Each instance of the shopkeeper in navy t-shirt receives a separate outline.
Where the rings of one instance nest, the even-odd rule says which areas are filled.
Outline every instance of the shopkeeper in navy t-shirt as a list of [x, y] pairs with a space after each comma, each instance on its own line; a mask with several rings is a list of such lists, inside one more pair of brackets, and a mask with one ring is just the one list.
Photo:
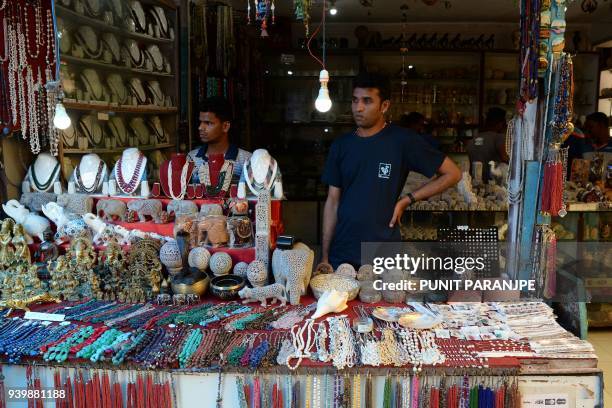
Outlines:
[[[361, 242], [378, 242], [401, 241], [399, 225], [402, 214], [410, 203], [427, 198], [443, 191], [457, 183], [461, 177], [460, 169], [441, 152], [433, 148], [414, 132], [385, 122], [385, 114], [390, 106], [390, 89], [388, 79], [380, 75], [364, 73], [356, 77], [353, 84], [352, 113], [357, 126], [356, 130], [335, 140], [330, 149], [322, 180], [330, 187], [324, 209], [323, 224], [322, 263], [329, 263], [335, 268], [342, 263], [350, 263], [357, 267], [361, 264]], [[436, 178], [404, 197], [400, 196], [409, 171], [415, 171], [429, 177], [439, 174]]]

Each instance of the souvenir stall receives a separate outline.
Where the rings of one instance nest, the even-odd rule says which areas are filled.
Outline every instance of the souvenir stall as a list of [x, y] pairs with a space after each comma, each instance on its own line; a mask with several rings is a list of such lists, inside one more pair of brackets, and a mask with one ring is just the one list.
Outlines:
[[[372, 265], [316, 266], [314, 249], [285, 232], [281, 201], [286, 197], [284, 169], [266, 148], [255, 149], [242, 164], [226, 155], [212, 155], [197, 163], [176, 147], [188, 142], [176, 138], [181, 96], [176, 82], [178, 41], [180, 7], [169, 1], [0, 1], [5, 47], [14, 58], [0, 59], [0, 73], [7, 77], [6, 107], [0, 117], [7, 134], [27, 140], [35, 156], [24, 173], [20, 197], [1, 204], [5, 215], [0, 227], [0, 385], [0, 407], [13, 403], [38, 407], [50, 401], [57, 407], [349, 407], [511, 407], [548, 405], [594, 407], [603, 405], [603, 379], [592, 345], [568, 332], [557, 323], [552, 308], [540, 300], [470, 303], [425, 303], [413, 301], [408, 290], [375, 290], [375, 280], [394, 285], [408, 277], [402, 270], [376, 275]], [[526, 116], [536, 95], [539, 65], [545, 78], [555, 77], [555, 89], [566, 89], [571, 75], [562, 47], [563, 32], [537, 38], [546, 15], [563, 20], [563, 2], [522, 3], [521, 32], [531, 51], [524, 50], [525, 71], [521, 73]], [[246, 19], [265, 37], [275, 21], [275, 2], [259, 1], [248, 6]], [[550, 109], [557, 125], [549, 132], [563, 132], [567, 124], [567, 108], [562, 101]], [[317, 107], [326, 108], [329, 96], [324, 68]], [[310, 6], [310, 2], [297, 2], [309, 37]], [[231, 26], [231, 12], [221, 5], [216, 20]], [[560, 211], [559, 199], [546, 198], [541, 207]], [[217, 67], [231, 70], [230, 56], [219, 54]], [[226, 27], [218, 30], [219, 37], [230, 42]], [[551, 41], [555, 52], [539, 54]], [[547, 270], [542, 279], [547, 283], [554, 274]], [[225, 92], [222, 79], [213, 88]], [[544, 180], [551, 180], [550, 170], [544, 169]], [[550, 73], [559, 65], [564, 75]], [[202, 34], [204, 15], [196, 32]], [[207, 11], [196, 7], [193, 16]]]

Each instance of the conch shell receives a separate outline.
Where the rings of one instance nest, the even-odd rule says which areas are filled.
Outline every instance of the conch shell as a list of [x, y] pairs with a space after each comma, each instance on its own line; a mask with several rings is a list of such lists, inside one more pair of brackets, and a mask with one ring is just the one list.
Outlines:
[[325, 315], [329, 313], [339, 313], [347, 309], [348, 293], [343, 291], [332, 290], [330, 291], [325, 291], [318, 300], [316, 310], [311, 319], [316, 319]]

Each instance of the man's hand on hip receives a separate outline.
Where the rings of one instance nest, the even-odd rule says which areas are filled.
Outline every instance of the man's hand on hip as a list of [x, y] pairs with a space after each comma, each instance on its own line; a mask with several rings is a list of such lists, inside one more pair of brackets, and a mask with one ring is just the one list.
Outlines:
[[410, 199], [408, 197], [404, 197], [397, 202], [394, 209], [393, 215], [390, 221], [389, 226], [392, 229], [395, 225], [397, 223], [401, 225], [401, 218], [405, 210], [410, 203]]

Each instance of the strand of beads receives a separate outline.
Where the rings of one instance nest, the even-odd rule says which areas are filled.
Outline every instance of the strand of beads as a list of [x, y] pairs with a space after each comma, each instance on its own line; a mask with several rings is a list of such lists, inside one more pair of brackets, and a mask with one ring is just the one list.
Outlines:
[[346, 316], [340, 316], [338, 317], [331, 317], [327, 319], [330, 329], [330, 341], [329, 350], [334, 367], [341, 369], [348, 367], [352, 367], [354, 363], [355, 348], [353, 335], [349, 320]]
[[180, 354], [178, 358], [179, 362], [179, 367], [184, 368], [187, 362], [196, 350], [202, 341], [203, 335], [202, 331], [199, 329], [192, 329], [187, 339], [184, 344]]

